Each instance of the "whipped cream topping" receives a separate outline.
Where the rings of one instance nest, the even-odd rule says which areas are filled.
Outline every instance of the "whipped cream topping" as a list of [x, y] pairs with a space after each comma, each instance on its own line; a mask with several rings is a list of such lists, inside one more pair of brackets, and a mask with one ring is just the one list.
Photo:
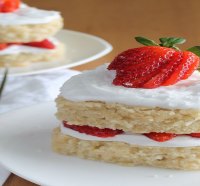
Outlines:
[[200, 73], [196, 70], [188, 79], [180, 81], [177, 84], [169, 86], [162, 86], [158, 88], [153, 89], [133, 88], [128, 88], [121, 86], [116, 86], [112, 84], [112, 82], [115, 76], [116, 72], [107, 70], [107, 65], [103, 65], [94, 70], [86, 71], [81, 74], [74, 76], [66, 82], [61, 89], [61, 93], [60, 95], [66, 99], [73, 101], [100, 101], [110, 103], [118, 103], [133, 106], [158, 107], [162, 108], [177, 109], [200, 109]]
[[60, 126], [61, 132], [62, 134], [69, 135], [76, 138], [83, 140], [94, 141], [105, 141], [120, 142], [124, 142], [133, 145], [145, 146], [160, 147], [185, 147], [200, 146], [200, 138], [196, 138], [188, 136], [178, 136], [168, 141], [164, 142], [158, 142], [151, 139], [141, 134], [137, 134], [127, 133], [120, 134], [113, 137], [103, 138], [85, 134], [84, 133], [80, 133], [74, 130], [64, 127], [62, 123]]
[[0, 25], [14, 25], [33, 24], [41, 24], [48, 23], [55, 19], [57, 19], [61, 17], [60, 13], [56, 11], [51, 11], [38, 9], [33, 7], [30, 7], [24, 4], [22, 4], [21, 3], [20, 8], [13, 12], [7, 13], [0, 13]]
[[[10, 46], [2, 50], [0, 50], [0, 56], [3, 55], [15, 55], [24, 53], [35, 54], [39, 54], [43, 53], [50, 52], [55, 49], [51, 49], [43, 48], [35, 47], [23, 45], [10, 45]], [[49, 39], [55, 46], [58, 45], [58, 40], [54, 38], [52, 38]]]

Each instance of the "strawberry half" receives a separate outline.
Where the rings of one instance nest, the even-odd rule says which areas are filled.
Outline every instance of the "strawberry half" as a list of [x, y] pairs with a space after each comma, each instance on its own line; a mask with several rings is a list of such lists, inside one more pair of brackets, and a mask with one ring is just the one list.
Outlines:
[[24, 45], [35, 47], [44, 48], [51, 49], [55, 49], [55, 45], [50, 41], [47, 39], [44, 40], [39, 42], [35, 42], [25, 43]]
[[76, 131], [90, 135], [104, 138], [108, 137], [112, 137], [119, 134], [122, 134], [123, 132], [122, 130], [118, 130], [118, 129], [115, 130], [107, 128], [101, 129], [96, 127], [86, 126], [87, 125], [81, 126], [68, 124], [68, 122], [64, 121], [63, 122], [64, 127], [69, 128]]
[[0, 0], [0, 12], [5, 13], [13, 12], [14, 11], [18, 9], [20, 5], [20, 0]]
[[176, 83], [181, 80], [186, 79], [198, 68], [199, 62], [199, 58], [196, 54], [200, 55], [200, 46], [198, 46], [188, 49], [189, 51], [181, 52], [174, 44], [182, 44], [186, 40], [182, 38], [160, 38], [161, 44], [158, 44], [151, 40], [144, 38], [140, 37], [136, 37], [136, 40], [143, 44], [148, 46], [128, 50], [123, 52], [116, 57], [108, 67], [108, 70], [116, 70], [116, 76], [113, 80], [113, 84], [117, 86], [122, 86], [130, 88], [156, 88], [161, 86], [165, 86], [172, 85]]
[[151, 132], [149, 133], [145, 133], [144, 135], [153, 140], [160, 142], [164, 142], [172, 139], [177, 136], [176, 134], [168, 133], [161, 133]]

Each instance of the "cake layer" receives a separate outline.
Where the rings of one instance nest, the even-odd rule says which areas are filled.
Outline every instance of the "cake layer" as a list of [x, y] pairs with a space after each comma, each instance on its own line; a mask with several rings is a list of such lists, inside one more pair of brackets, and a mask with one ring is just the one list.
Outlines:
[[78, 75], [74, 76], [66, 82], [61, 89], [61, 94], [65, 99], [78, 102], [82, 101], [99, 101], [109, 103], [117, 103], [131, 106], [152, 107], [157, 107], [169, 109], [200, 109], [200, 73], [196, 70], [188, 79], [180, 81], [174, 85], [168, 86], [162, 86], [154, 89], [134, 88], [129, 88], [121, 86], [116, 86], [112, 84], [113, 80], [117, 73], [113, 70], [107, 70], [107, 65], [103, 65], [93, 70], [86, 71]]
[[[126, 132], [139, 133], [160, 132], [164, 132], [180, 134], [188, 134], [196, 132], [200, 132], [200, 109], [164, 109], [156, 107], [149, 107], [129, 106], [121, 104], [108, 103], [95, 101], [76, 102], [68, 100], [60, 96], [56, 99], [57, 107], [57, 118], [61, 121], [68, 121], [68, 123], [79, 125], [85, 125], [94, 126], [100, 128], [122, 129]], [[81, 90], [80, 93], [81, 96]]]
[[[6, 66], [7, 64], [10, 66], [24, 66], [28, 65], [33, 62], [44, 62], [55, 61], [60, 59], [63, 57], [65, 52], [65, 48], [63, 44], [58, 42], [55, 49], [47, 49], [35, 48], [34, 52], [29, 51], [27, 50], [23, 52], [18, 53], [15, 50], [16, 54], [12, 54], [0, 55], [0, 66]], [[32, 48], [34, 47], [29, 47]]]
[[68, 135], [64, 135], [61, 133], [59, 128], [55, 128], [53, 132], [52, 144], [54, 151], [66, 155], [75, 155], [81, 158], [104, 161], [107, 162], [115, 163], [132, 166], [141, 165], [153, 166], [158, 167], [178, 169], [191, 170], [196, 170], [200, 169], [200, 147], [150, 147], [131, 145], [121, 142], [115, 142], [93, 141], [81, 140], [77, 138]]
[[15, 25], [1, 25], [0, 23], [0, 43], [13, 43], [17, 42], [26, 43], [36, 41], [41, 41], [56, 34], [63, 26], [63, 19], [61, 18], [56, 18], [58, 19], [54, 19], [48, 23], [37, 24], [33, 24]]

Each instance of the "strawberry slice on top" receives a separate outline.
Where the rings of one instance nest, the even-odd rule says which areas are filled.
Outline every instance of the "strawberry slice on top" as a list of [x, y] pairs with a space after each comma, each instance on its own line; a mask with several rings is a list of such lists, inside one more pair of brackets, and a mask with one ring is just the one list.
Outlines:
[[20, 4], [20, 0], [0, 0], [0, 13], [8, 13], [13, 12], [19, 8]]
[[181, 80], [186, 79], [196, 70], [199, 64], [199, 59], [198, 54], [200, 57], [200, 47], [197, 46], [189, 49], [183, 52], [178, 49], [174, 44], [181, 44], [185, 42], [185, 39], [181, 38], [159, 38], [161, 44], [158, 44], [151, 40], [141, 37], [136, 37], [135, 39], [146, 46], [138, 48], [130, 49], [119, 54], [108, 67], [108, 70], [116, 70], [116, 76], [113, 81], [113, 84], [117, 86], [122, 86], [130, 88], [156, 88], [160, 86], [165, 86], [172, 85], [176, 83]]

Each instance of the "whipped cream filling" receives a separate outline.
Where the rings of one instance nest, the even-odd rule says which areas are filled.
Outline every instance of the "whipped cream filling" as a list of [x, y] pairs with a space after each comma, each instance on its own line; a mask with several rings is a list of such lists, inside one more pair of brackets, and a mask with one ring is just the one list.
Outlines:
[[174, 85], [168, 86], [162, 86], [158, 88], [153, 89], [133, 88], [128, 88], [121, 86], [116, 86], [112, 84], [112, 82], [115, 76], [116, 72], [107, 70], [107, 65], [102, 65], [94, 70], [86, 71], [81, 74], [74, 76], [70, 79], [62, 86], [60, 95], [66, 99], [73, 101], [100, 101], [110, 103], [117, 103], [134, 106], [157, 107], [171, 109], [200, 109], [200, 73], [196, 70], [188, 79], [180, 81]]
[[13, 12], [7, 13], [0, 13], [0, 25], [14, 25], [33, 24], [41, 24], [48, 23], [55, 19], [61, 18], [61, 16], [59, 12], [55, 11], [51, 11], [38, 9], [33, 7], [30, 7], [24, 4], [22, 4], [21, 3], [20, 8]]
[[[23, 45], [10, 45], [10, 46], [2, 50], [0, 50], [0, 56], [3, 55], [15, 55], [24, 53], [35, 54], [39, 54], [49, 52], [53, 52], [51, 51], [56, 49], [51, 49], [43, 48], [35, 47]], [[56, 46], [59, 43], [57, 39], [53, 38], [48, 39]]]
[[125, 133], [117, 135], [113, 137], [103, 138], [85, 134], [84, 133], [80, 133], [74, 130], [64, 127], [62, 123], [60, 126], [61, 132], [63, 134], [71, 136], [82, 140], [95, 141], [99, 141], [122, 142], [127, 143], [133, 145], [145, 146], [158, 147], [187, 147], [200, 146], [200, 138], [196, 138], [185, 135], [186, 136], [178, 136], [168, 141], [164, 142], [158, 142], [151, 139], [141, 134]]

